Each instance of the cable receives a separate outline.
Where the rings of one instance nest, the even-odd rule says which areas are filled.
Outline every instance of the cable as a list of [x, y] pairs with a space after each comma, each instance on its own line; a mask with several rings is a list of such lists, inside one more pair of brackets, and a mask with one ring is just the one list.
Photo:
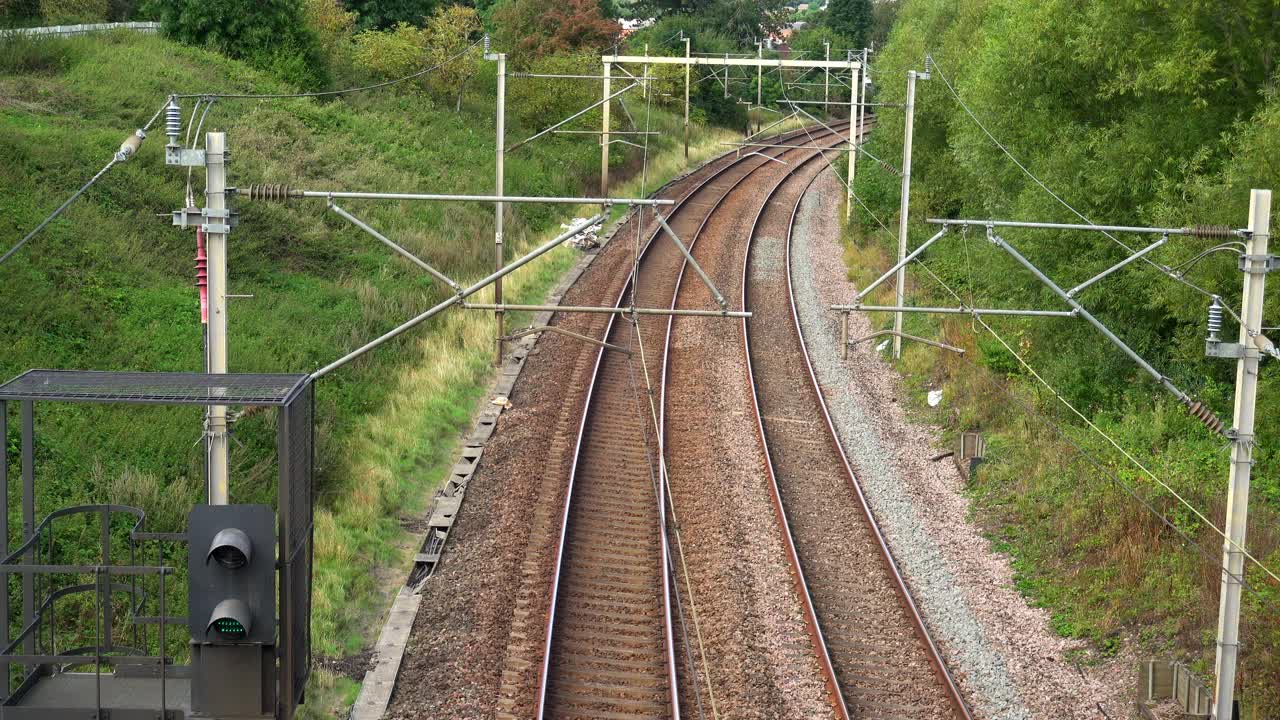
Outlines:
[[[1201, 521], [1273, 579], [1280, 583], [1280, 577], [1243, 547], [1231, 540], [1227, 534], [1171, 486], [1156, 475], [1113, 438], [1094, 423], [1063, 396], [1038, 372], [998, 333], [993, 329], [979, 313], [971, 314], [1033, 377], [1074, 414], [1086, 423], [1089, 428], [1104, 439], [1128, 460], [1190, 511]], [[958, 302], [964, 304], [959, 295], [948, 285], [920, 258], [916, 258], [916, 262]], [[1160, 516], [1163, 521], [1168, 522], [1164, 517]], [[1084, 450], [1077, 445], [1077, 449]]]
[[[113, 158], [86, 183], [33, 229], [0, 257], [0, 265], [2, 265], [29, 241], [43, 230], [49, 223], [60, 215], [77, 199], [94, 184], [116, 164], [125, 160], [138, 148], [136, 144], [133, 149], [126, 155], [121, 155], [126, 149], [122, 148]], [[167, 102], [162, 103], [160, 107], [141, 129], [141, 134], [134, 138], [139, 145], [147, 132], [165, 110]]]
[[[996, 138], [973, 112], [960, 96], [942, 70], [936, 59], [930, 56], [933, 70], [937, 72], [940, 78], [960, 106], [989, 139], [1024, 173], [1060, 204], [1084, 222], [1090, 224], [1096, 224], [1068, 203], [1035, 175], [1009, 151], [1007, 147]], [[1166, 267], [1154, 262], [1144, 255], [1141, 260], [1161, 273], [1186, 286], [1212, 299], [1216, 295], [1187, 280]], [[1132, 255], [1135, 251], [1108, 231], [1100, 231], [1107, 237]], [[1231, 307], [1224, 306], [1225, 310], [1234, 317], [1239, 324], [1245, 325], [1244, 321]]]
[[115, 157], [87, 182], [25, 236], [0, 257], [0, 265], [2, 265], [29, 241], [43, 230], [51, 221], [55, 219], [98, 180], [120, 161]]
[[282, 99], [328, 97], [372, 90], [393, 85], [417, 78], [434, 71], [461, 57], [482, 43], [484, 38], [476, 41], [452, 56], [432, 66], [401, 77], [369, 85], [335, 90], [284, 94], [244, 94], [222, 93], [199, 93], [177, 94], [172, 97], [179, 99], [199, 98], [212, 99]]

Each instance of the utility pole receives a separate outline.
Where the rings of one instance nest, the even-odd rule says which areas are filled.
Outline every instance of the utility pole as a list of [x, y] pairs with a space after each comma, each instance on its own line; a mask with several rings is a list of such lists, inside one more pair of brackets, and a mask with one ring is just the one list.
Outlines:
[[608, 99], [611, 92], [611, 70], [612, 64], [608, 62], [603, 62], [603, 95], [604, 101], [602, 107], [601, 160], [601, 170], [600, 193], [601, 197], [608, 197], [609, 185], [610, 123], [610, 103]]
[[[830, 68], [824, 68], [824, 110], [829, 116], [830, 110], [829, 88]], [[830, 62], [830, 41], [824, 41], [825, 53], [825, 61]]]
[[[859, 90], [863, 85], [862, 79], [865, 74], [865, 49], [859, 70], [850, 70], [851, 76], [850, 119], [851, 123], [847, 178], [846, 223], [850, 220], [853, 200], [853, 192], [857, 154], [857, 144], [859, 140], [857, 133], [861, 131], [862, 109], [862, 101], [859, 96]], [[847, 51], [847, 60], [852, 60], [852, 51]]]
[[757, 108], [762, 108], [762, 101], [763, 55], [763, 42], [757, 42], [757, 60], [761, 62], [757, 67]]
[[[1271, 191], [1254, 189], [1251, 194], [1247, 246], [1245, 257], [1241, 317], [1234, 412], [1234, 429], [1224, 545], [1215, 672], [1216, 677], [1214, 719], [1229, 720], [1233, 717], [1234, 696], [1239, 647], [1239, 616], [1244, 573], [1247, 508], [1251, 477], [1255, 411], [1260, 351], [1254, 339], [1261, 338], [1265, 281], [1267, 271]], [[1211, 326], [1210, 342], [1215, 342], [1214, 330]]]
[[[914, 111], [917, 79], [929, 79], [928, 68], [932, 62], [926, 56], [926, 72], [908, 71], [908, 86], [905, 107], [904, 149], [903, 170], [901, 189], [899, 228], [899, 244], [898, 260], [900, 264], [907, 255], [910, 182], [911, 172]], [[895, 360], [901, 358], [901, 336], [903, 324], [903, 313], [899, 311], [894, 316], [893, 356]], [[905, 297], [905, 265], [899, 267], [896, 276], [896, 306], [903, 307]]]
[[[495, 188], [495, 197], [505, 196], [504, 188], [505, 170], [504, 166], [505, 146], [505, 103], [506, 57], [505, 53], [490, 53], [489, 39], [486, 34], [484, 42], [484, 59], [496, 61], [497, 98], [496, 117]], [[498, 200], [495, 204], [495, 268], [500, 271], [504, 265], [504, 203]], [[502, 309], [495, 309], [495, 365], [501, 365], [504, 347], [504, 313]], [[494, 282], [495, 305], [499, 308], [503, 306], [503, 287], [501, 275]], [[608, 84], [606, 80], [606, 97]]]
[[[209, 132], [206, 137], [206, 168], [205, 213], [208, 266], [208, 290], [210, 309], [207, 331], [207, 372], [211, 374], [227, 374], [227, 242], [230, 220], [226, 204], [226, 149], [225, 132]], [[207, 413], [206, 427], [207, 445], [207, 503], [211, 505], [226, 505], [229, 501], [228, 479], [229, 455], [226, 406], [209, 406]]]
[[684, 108], [684, 116], [683, 120], [684, 132], [684, 153], [687, 166], [689, 158], [690, 122], [689, 124], [690, 110], [690, 83], [691, 63], [687, 62], [691, 56], [690, 38], [683, 38], [685, 49], [685, 56], [686, 60], [685, 67]]

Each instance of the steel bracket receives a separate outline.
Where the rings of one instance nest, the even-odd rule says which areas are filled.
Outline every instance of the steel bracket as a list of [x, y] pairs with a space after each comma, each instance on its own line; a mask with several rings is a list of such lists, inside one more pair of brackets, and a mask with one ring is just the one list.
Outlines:
[[166, 165], [180, 166], [185, 167], [204, 167], [206, 164], [206, 153], [204, 149], [195, 149], [183, 148], [179, 146], [166, 146], [165, 151], [165, 159]]
[[1240, 255], [1238, 261], [1238, 269], [1243, 272], [1260, 273], [1268, 273], [1280, 267], [1280, 257], [1274, 255], [1269, 254], [1265, 255]]
[[1206, 342], [1206, 356], [1213, 357], [1235, 359], [1246, 357], [1247, 353], [1247, 349], [1243, 344], [1236, 343], [1219, 342], [1208, 340]]
[[198, 226], [207, 233], [227, 233], [239, 224], [239, 211], [227, 209], [219, 210], [214, 210], [206, 208], [185, 208], [178, 210], [172, 211], [172, 224], [183, 229]]

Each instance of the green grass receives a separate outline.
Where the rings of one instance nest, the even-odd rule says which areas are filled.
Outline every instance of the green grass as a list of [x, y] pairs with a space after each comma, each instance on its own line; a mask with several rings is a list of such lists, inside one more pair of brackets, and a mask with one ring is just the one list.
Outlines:
[[[421, 511], [450, 464], [457, 440], [490, 377], [491, 315], [451, 311], [320, 381], [317, 393], [317, 499], [313, 636], [318, 657], [345, 657], [371, 645], [388, 595], [401, 580], [414, 541], [400, 520]], [[157, 126], [137, 157], [116, 168], [0, 271], [0, 375], [8, 377], [31, 367], [192, 371], [201, 367], [202, 341], [193, 276], [194, 238], [155, 215], [182, 207], [186, 173], [163, 165], [163, 126]], [[6, 248], [104, 163], [126, 135], [146, 121], [170, 92], [195, 90], [288, 91], [280, 82], [215, 54], [142, 35], [108, 35], [90, 39], [0, 44], [0, 242]], [[230, 304], [230, 368], [237, 372], [303, 372], [315, 369], [443, 299], [446, 290], [316, 203], [269, 205], [241, 202], [241, 223], [230, 238], [230, 292], [255, 296]], [[294, 186], [469, 193], [492, 192], [492, 74], [475, 80], [460, 114], [422, 94], [384, 91], [337, 101], [219, 102], [210, 113], [205, 128], [227, 131], [230, 185], [284, 181]], [[38, 514], [72, 503], [115, 501], [140, 505], [149, 511], [149, 530], [175, 530], [203, 491], [199, 411], [50, 405], [41, 411]], [[455, 278], [477, 280], [492, 263], [492, 205], [349, 202], [347, 209]], [[508, 155], [506, 189], [511, 194], [595, 194], [599, 147], [580, 138], [547, 137]], [[232, 500], [270, 503], [274, 495], [274, 417], [265, 412], [238, 422], [232, 452]], [[512, 255], [557, 232], [560, 223], [589, 209], [523, 205], [510, 208], [506, 234]], [[655, 109], [648, 190], [682, 170], [681, 119], [665, 109]], [[577, 254], [564, 247], [507, 280], [508, 298], [537, 302]], [[354, 698], [353, 682], [320, 670], [307, 711], [324, 715]], [[695, 128], [694, 162], [718, 150], [728, 131]], [[618, 148], [616, 194], [640, 193], [639, 179], [625, 179], [635, 160]], [[537, 129], [514, 127], [509, 142]], [[11, 424], [10, 461], [15, 460], [15, 428]], [[632, 101], [632, 111], [643, 124], [643, 107]], [[65, 543], [84, 542], [69, 530]]]

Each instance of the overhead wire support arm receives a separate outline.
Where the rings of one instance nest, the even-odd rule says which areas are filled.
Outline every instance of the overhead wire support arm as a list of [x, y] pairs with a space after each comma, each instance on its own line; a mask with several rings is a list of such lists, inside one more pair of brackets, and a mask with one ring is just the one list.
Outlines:
[[884, 273], [877, 279], [858, 293], [855, 298], [855, 304], [860, 304], [863, 299], [892, 276], [898, 271], [924, 252], [928, 248], [943, 237], [948, 232], [948, 228], [944, 226], [940, 231], [926, 241]]
[[509, 274], [562, 244], [586, 229], [595, 225], [603, 219], [604, 214], [597, 214], [587, 219], [575, 224], [564, 232], [481, 280], [465, 288], [455, 296], [445, 300], [426, 311], [316, 371], [311, 376], [312, 380], [320, 378], [381, 346], [423, 322], [455, 305], [461, 304], [464, 299], [478, 292], [500, 278]]
[[[912, 312], [936, 314], [1026, 316], [1071, 318], [1079, 316], [1076, 310], [1067, 311], [1058, 311], [1029, 309], [973, 308], [962, 306], [954, 308], [942, 307], [865, 305], [860, 303], [851, 305], [831, 305], [832, 310], [843, 312], [857, 311], [868, 312]], [[900, 337], [906, 334], [894, 331], [890, 333]]]
[[1149, 253], [1168, 243], [1168, 236], [1164, 235], [1160, 239], [1137, 252], [1132, 254], [1123, 260], [1066, 292], [1069, 297], [1074, 297], [1082, 291], [1128, 265], [1140, 259]]
[[711, 279], [694, 258], [688, 249], [683, 243], [661, 214], [655, 211], [654, 215], [661, 227], [669, 236], [690, 265], [702, 280], [709, 290], [717, 303], [722, 309], [727, 308], [727, 302], [724, 297], [718, 290]]
[[1231, 229], [1224, 226], [1196, 226], [1175, 228], [1087, 224], [988, 220], [928, 218], [926, 223], [949, 226], [966, 226], [990, 228], [1005, 227], [1035, 229], [1094, 231], [1106, 233], [1129, 233], [1171, 235], [1213, 238], [1247, 237], [1248, 230]]
[[618, 91], [610, 94], [601, 100], [597, 101], [559, 122], [545, 129], [526, 139], [516, 143], [505, 149], [509, 153], [559, 128], [575, 119], [625, 93], [641, 85], [641, 82], [634, 82]]
[[479, 195], [342, 191], [331, 190], [323, 191], [302, 190], [275, 185], [252, 185], [237, 192], [240, 198], [257, 201], [277, 201], [282, 202], [295, 199], [362, 199], [408, 201], [428, 201], [530, 203], [585, 205], [635, 205], [656, 206], [675, 205], [675, 200], [648, 198], [573, 197], [543, 196]]
[[576, 306], [525, 304], [463, 303], [464, 309], [485, 310], [501, 310], [511, 312], [548, 312], [602, 314], [673, 316], [730, 318], [737, 319], [750, 319], [754, 313], [747, 311], [683, 309], [651, 308], [642, 308], [626, 306], [611, 307], [599, 306]]
[[331, 201], [328, 205], [329, 209], [344, 218], [357, 227], [384, 244], [403, 257], [412, 262], [439, 280], [447, 284], [456, 292], [462, 292], [462, 287], [450, 278], [406, 249], [392, 241], [376, 230]]
[[1192, 398], [1176, 386], [1172, 381], [1133, 350], [1078, 302], [1000, 236], [989, 230], [989, 237], [992, 243], [1001, 248], [1031, 273], [1055, 294], [1069, 305], [1126, 355], [1185, 405], [1190, 406], [1194, 403]]

